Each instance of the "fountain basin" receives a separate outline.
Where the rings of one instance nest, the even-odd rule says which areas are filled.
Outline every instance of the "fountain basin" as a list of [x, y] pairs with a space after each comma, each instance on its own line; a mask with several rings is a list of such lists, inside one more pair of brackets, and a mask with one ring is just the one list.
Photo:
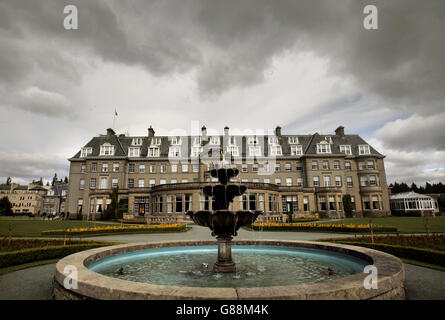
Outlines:
[[[404, 299], [404, 293], [403, 283], [405, 275], [403, 263], [397, 258], [388, 254], [371, 249], [344, 245], [302, 241], [248, 240], [234, 240], [232, 245], [272, 247], [288, 250], [297, 249], [312, 249], [323, 250], [329, 254], [344, 254], [376, 266], [378, 270], [378, 289], [365, 289], [363, 285], [364, 278], [368, 275], [361, 272], [331, 280], [308, 284], [301, 284], [255, 287], [199, 287], [155, 284], [130, 281], [107, 276], [92, 271], [87, 267], [96, 264], [102, 259], [126, 253], [150, 249], [184, 247], [215, 246], [217, 241], [184, 241], [129, 244], [89, 250], [74, 254], [61, 259], [56, 266], [55, 286], [54, 291], [56, 299], [225, 299]], [[78, 272], [78, 288], [66, 290], [63, 286], [66, 275], [64, 271], [66, 266], [75, 266]]]

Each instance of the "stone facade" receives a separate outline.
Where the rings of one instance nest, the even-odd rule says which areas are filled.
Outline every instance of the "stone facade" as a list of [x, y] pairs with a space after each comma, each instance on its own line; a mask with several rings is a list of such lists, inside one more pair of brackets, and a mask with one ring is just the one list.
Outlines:
[[345, 135], [343, 127], [339, 127], [333, 135], [282, 135], [279, 126], [275, 131], [275, 135], [258, 137], [252, 136], [230, 136], [227, 126], [222, 136], [208, 137], [204, 126], [200, 136], [169, 137], [156, 135], [151, 127], [146, 137], [132, 137], [116, 134], [109, 128], [107, 134], [95, 137], [70, 159], [70, 166], [67, 210], [71, 213], [81, 212], [85, 219], [95, 219], [111, 203], [110, 196], [113, 188], [119, 187], [119, 198], [128, 204], [128, 216], [143, 217], [155, 222], [184, 220], [187, 210], [211, 210], [211, 201], [203, 197], [200, 187], [212, 182], [207, 170], [217, 167], [222, 162], [218, 150], [231, 151], [231, 160], [225, 160], [228, 165], [239, 169], [240, 173], [235, 181], [246, 185], [248, 190], [246, 195], [234, 199], [231, 210], [250, 209], [264, 210], [265, 214], [260, 218], [266, 221], [285, 221], [290, 217], [317, 217], [344, 218], [342, 199], [345, 194], [351, 195], [355, 206], [354, 215], [359, 217], [364, 215], [381, 216], [390, 214], [389, 197], [384, 165], [384, 157], [357, 135]]

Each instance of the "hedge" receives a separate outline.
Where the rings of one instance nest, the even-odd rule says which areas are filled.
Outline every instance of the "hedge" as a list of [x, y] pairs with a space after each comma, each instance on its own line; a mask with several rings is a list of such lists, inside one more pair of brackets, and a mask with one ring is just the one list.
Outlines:
[[88, 235], [110, 234], [111, 233], [115, 234], [120, 233], [157, 233], [180, 232], [187, 231], [186, 225], [181, 224], [176, 225], [168, 226], [159, 225], [161, 226], [126, 226], [104, 227], [84, 228], [61, 230], [46, 230], [41, 232], [42, 235], [49, 236], [47, 235], [56, 236], [69, 236], [78, 237]]
[[445, 252], [436, 250], [419, 248], [396, 245], [392, 245], [380, 243], [368, 243], [349, 241], [334, 241], [337, 243], [360, 246], [371, 248], [377, 250], [383, 251], [387, 253], [392, 254], [400, 258], [404, 258], [423, 262], [427, 263], [441, 266], [445, 266]]
[[422, 215], [420, 211], [410, 211], [406, 212], [396, 211], [392, 211], [391, 214], [392, 216], [407, 217], [421, 217]]
[[37, 261], [62, 258], [69, 255], [77, 252], [95, 248], [100, 247], [112, 245], [117, 244], [112, 242], [106, 242], [100, 243], [96, 242], [94, 243], [87, 243], [70, 245], [62, 246], [51, 246], [43, 248], [39, 248], [25, 249], [14, 251], [4, 252], [0, 253], [0, 268], [18, 265], [35, 261]]
[[[322, 232], [334, 232], [357, 233], [370, 233], [371, 230], [370, 227], [333, 224], [332, 225], [322, 224], [315, 224], [311, 223], [307, 224], [302, 224], [276, 223], [266, 223], [262, 225], [260, 224], [253, 224], [245, 228], [256, 231], [304, 231], [311, 232], [309, 231]], [[373, 232], [397, 232], [397, 228], [388, 226], [373, 226]]]

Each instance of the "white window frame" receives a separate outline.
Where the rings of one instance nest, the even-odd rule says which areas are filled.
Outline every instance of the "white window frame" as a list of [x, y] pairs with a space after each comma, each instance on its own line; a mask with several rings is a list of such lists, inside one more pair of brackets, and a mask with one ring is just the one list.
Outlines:
[[181, 137], [177, 136], [173, 137], [170, 137], [170, 145], [174, 146], [178, 146], [182, 144], [182, 140]]
[[340, 145], [340, 153], [343, 153], [347, 155], [352, 155], [352, 150], [351, 145]]
[[142, 138], [138, 137], [139, 138], [133, 138], [132, 141], [131, 145], [134, 146], [141, 146], [142, 144], [142, 140], [143, 142]]
[[169, 157], [181, 157], [181, 147], [177, 145], [173, 145], [175, 146], [170, 146], [169, 149]]
[[150, 146], [148, 149], [147, 157], [159, 157], [160, 155], [160, 147], [156, 146]]
[[272, 145], [271, 147], [270, 145], [271, 155], [276, 156], [281, 156], [282, 154], [282, 150], [281, 145]]
[[209, 145], [211, 145], [215, 146], [220, 145], [220, 137], [218, 136], [211, 136], [210, 138]]
[[141, 149], [140, 147], [129, 147], [128, 152], [128, 156], [131, 157], [140, 157]]
[[326, 141], [323, 141], [317, 144], [317, 154], [330, 154], [331, 152], [331, 148], [330, 144]]
[[302, 145], [298, 144], [294, 145], [291, 145], [291, 155], [303, 155]]
[[92, 147], [84, 147], [82, 148], [81, 149], [81, 153], [80, 157], [86, 157], [90, 155], [91, 153], [92, 155]]
[[261, 150], [261, 146], [249, 146], [249, 156], [261, 156], [262, 154]]
[[161, 138], [157, 137], [153, 137], [151, 141], [150, 147], [151, 146], [157, 146], [161, 145]]
[[115, 152], [115, 146], [110, 144], [111, 143], [104, 143], [104, 144], [100, 146], [100, 156], [113, 156]]
[[368, 145], [358, 145], [359, 155], [366, 155], [370, 154], [370, 146]]
[[292, 137], [288, 137], [288, 143], [291, 144], [299, 144], [299, 138], [295, 136], [290, 136]]

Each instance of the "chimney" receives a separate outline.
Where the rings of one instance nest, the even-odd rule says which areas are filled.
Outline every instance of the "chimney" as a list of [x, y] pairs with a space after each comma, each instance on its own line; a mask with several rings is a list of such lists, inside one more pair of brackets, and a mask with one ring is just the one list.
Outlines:
[[335, 131], [335, 134], [338, 136], [344, 136], [344, 128], [343, 126], [339, 126]]
[[205, 138], [207, 134], [207, 131], [205, 125], [203, 125], [201, 130], [202, 134], [202, 137]]
[[279, 126], [277, 126], [275, 130], [275, 134], [277, 137], [281, 136], [281, 127]]
[[226, 126], [224, 128], [224, 135], [228, 136], [229, 134], [229, 128], [230, 127]]
[[113, 129], [109, 128], [107, 130], [107, 136], [110, 136], [115, 135], [115, 131]]
[[155, 133], [155, 132], [151, 125], [150, 126], [148, 129], [148, 137], [154, 137]]

